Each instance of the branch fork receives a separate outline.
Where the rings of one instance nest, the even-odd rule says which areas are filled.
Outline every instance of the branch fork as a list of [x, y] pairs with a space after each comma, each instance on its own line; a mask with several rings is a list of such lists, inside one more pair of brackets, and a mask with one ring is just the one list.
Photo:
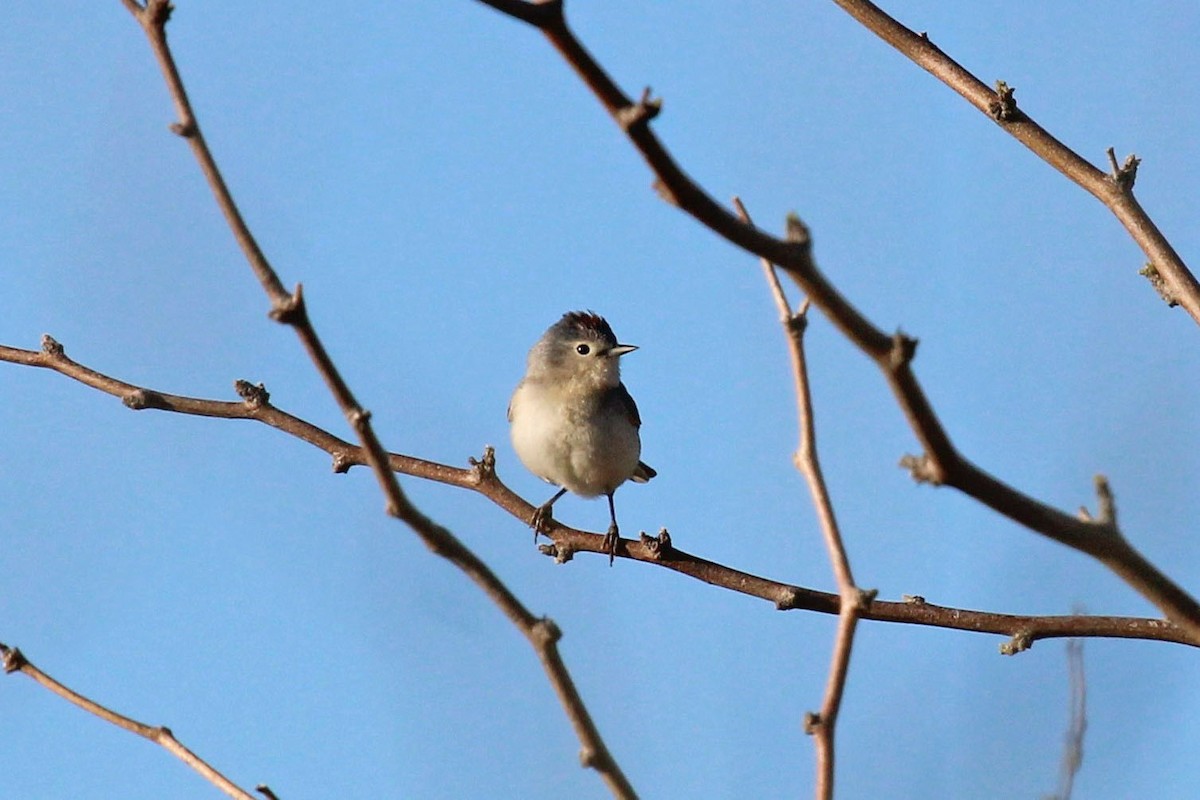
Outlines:
[[1125, 193], [1131, 193], [1135, 183], [1141, 159], [1134, 154], [1128, 155], [1123, 164], [1119, 165], [1116, 158], [1114, 148], [1110, 147], [1105, 151], [1109, 162], [1110, 170], [1108, 177], [1110, 181]]
[[667, 528], [663, 527], [657, 536], [651, 536], [644, 532], [639, 533], [639, 540], [651, 560], [656, 561], [660, 561], [672, 550], [671, 538]]
[[307, 314], [302, 285], [298, 283], [294, 292], [290, 294], [284, 293], [273, 298], [272, 306], [268, 314], [271, 319], [282, 324], [294, 327], [302, 324], [307, 318]]

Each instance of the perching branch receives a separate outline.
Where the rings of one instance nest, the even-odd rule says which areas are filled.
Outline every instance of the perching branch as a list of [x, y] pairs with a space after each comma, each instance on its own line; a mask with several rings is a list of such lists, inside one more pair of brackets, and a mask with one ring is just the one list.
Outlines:
[[[918, 341], [898, 332], [891, 336], [876, 327], [841, 294], [818, 269], [807, 245], [774, 237], [742, 221], [718, 203], [682, 170], [648, 124], [661, 105], [644, 94], [641, 101], [631, 101], [580, 43], [565, 21], [562, 0], [534, 4], [544, 10], [515, 13], [523, 4], [512, 1], [479, 0], [485, 4], [536, 27], [576, 71], [623, 130], [656, 176], [655, 188], [661, 196], [733, 244], [784, 269], [810, 300], [880, 369], [924, 452], [919, 456], [907, 456], [902, 462], [918, 481], [951, 486], [1034, 531], [1099, 560], [1193, 636], [1200, 637], [1200, 603], [1131, 547], [1114, 525], [1081, 519], [1048, 505], [1012, 487], [977, 466], [958, 452], [911, 368]], [[1136, 207], [1131, 195], [1119, 208]], [[997, 113], [1005, 116], [1003, 101]]]
[[398, 483], [388, 455], [370, 424], [370, 413], [359, 404], [327, 352], [309, 318], [300, 287], [288, 294], [245, 222], [206, 143], [167, 42], [165, 26], [172, 9], [170, 0], [147, 0], [143, 6], [132, 0], [121, 0], [145, 32], [168, 87], [179, 120], [170, 129], [188, 142], [221, 210], [249, 264], [271, 303], [270, 318], [292, 327], [360, 441], [362, 452], [386, 497], [388, 514], [408, 524], [432, 552], [444, 557], [466, 574], [501, 610], [525, 636], [534, 649], [579, 738], [583, 764], [596, 770], [616, 797], [635, 798], [635, 792], [605, 744], [556, 648], [561, 632], [550, 619], [535, 617], [482, 561], [454, 535], [412, 505]]
[[[131, 410], [158, 410], [209, 417], [258, 421], [304, 441], [329, 454], [336, 473], [369, 464], [365, 450], [271, 404], [265, 387], [241, 380], [234, 383], [242, 402], [212, 400], [165, 393], [116, 379], [70, 359], [57, 341], [44, 335], [42, 351], [34, 351], [0, 345], [0, 361], [51, 370], [118, 398]], [[1027, 646], [1040, 639], [1071, 637], [1096, 637], [1153, 640], [1200, 647], [1200, 640], [1169, 621], [1142, 618], [1071, 615], [1049, 616], [1008, 615], [935, 605], [916, 595], [897, 602], [874, 600], [861, 616], [865, 619], [1018, 637]], [[780, 610], [804, 610], [838, 615], [840, 596], [776, 581], [711, 562], [673, 547], [665, 534], [657, 538], [643, 535], [640, 541], [620, 540], [617, 556], [662, 567], [715, 586], [768, 601]], [[519, 496], [501, 481], [495, 471], [494, 457], [490, 449], [468, 468], [459, 468], [392, 452], [387, 456], [390, 468], [399, 473], [475, 491], [520, 520], [527, 521], [535, 506]], [[555, 520], [547, 533], [554, 543], [542, 546], [542, 551], [563, 562], [580, 552], [603, 554], [604, 535], [570, 528]]]
[[239, 800], [257, 800], [254, 796], [239, 787], [177, 740], [170, 729], [164, 726], [151, 726], [120, 714], [71, 689], [48, 675], [27, 660], [19, 649], [0, 643], [0, 660], [6, 673], [21, 672], [42, 686], [71, 703], [118, 727], [147, 739], [170, 752], [226, 794]]

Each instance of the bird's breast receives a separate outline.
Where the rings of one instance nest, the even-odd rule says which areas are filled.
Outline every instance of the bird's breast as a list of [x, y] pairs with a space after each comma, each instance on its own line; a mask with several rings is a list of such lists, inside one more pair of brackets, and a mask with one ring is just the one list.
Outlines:
[[590, 497], [611, 492], [635, 473], [640, 455], [640, 441], [637, 430], [624, 416], [603, 405], [603, 394], [598, 392], [565, 392], [527, 381], [517, 388], [511, 404], [511, 440], [517, 455], [531, 472], [578, 495]]

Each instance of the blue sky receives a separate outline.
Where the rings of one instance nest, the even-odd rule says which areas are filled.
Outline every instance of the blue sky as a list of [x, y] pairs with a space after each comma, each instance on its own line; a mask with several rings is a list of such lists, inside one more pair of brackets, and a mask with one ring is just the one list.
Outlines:
[[[512, 455], [504, 412], [529, 346], [564, 310], [595, 308], [639, 351], [625, 360], [625, 380], [642, 409], [644, 456], [660, 477], [616, 494], [624, 533], [668, 527], [679, 547], [751, 572], [820, 589], [834, 586], [805, 489], [790, 463], [796, 424], [784, 342], [757, 264], [655, 197], [645, 165], [542, 38], [477, 2], [179, 4], [169, 34], [202, 125], [250, 224], [287, 285], [303, 282], [314, 321], [389, 449], [457, 465], [495, 444], [501, 477], [534, 503], [550, 494]], [[245, 787], [265, 781], [282, 796], [603, 798], [603, 784], [576, 763], [577, 744], [529, 647], [481, 593], [382, 513], [383, 501], [365, 469], [334, 476], [323, 453], [257, 424], [139, 412], [53, 373], [0, 364], [0, 637], [58, 678], [134, 717], [163, 725]], [[915, 368], [960, 449], [1000, 477], [1065, 510], [1092, 503], [1092, 474], [1110, 476], [1126, 536], [1185, 586], [1200, 591], [1195, 489], [1200, 479], [1200, 331], [1136, 275], [1145, 259], [1109, 212], [829, 3], [702, 3], [568, 3], [576, 32], [630, 95], [649, 85], [666, 101], [655, 128], [688, 171], [720, 201], [740, 194], [760, 225], [778, 227], [793, 208], [811, 225], [822, 269], [877, 324], [921, 339]], [[232, 400], [235, 378], [265, 382], [276, 405], [346, 437], [345, 423], [290, 332], [275, 325], [184, 144], [167, 132], [172, 108], [144, 37], [117, 0], [76, 8], [17, 2], [0, 33], [0, 343], [32, 349], [49, 332], [81, 363], [166, 392]], [[473, 493], [404, 479], [418, 505], [474, 548], [530, 607], [563, 627], [562, 651], [612, 750], [645, 797], [808, 795], [814, 760], [801, 718], [821, 700], [835, 620], [789, 612], [639, 564], [583, 556], [562, 567], [535, 553], [525, 526]], [[1199, 9], [1175, 3], [1061, 5], [909, 2], [901, 16], [986, 82], [1007, 80], [1025, 111], [1097, 165], [1108, 146], [1143, 157], [1136, 195], [1187, 261], [1200, 262], [1194, 188], [1200, 182]], [[888, 599], [918, 593], [939, 604], [1017, 613], [1155, 613], [1105, 569], [949, 491], [916, 486], [894, 464], [917, 445], [873, 367], [817, 315], [808, 338], [822, 457], [858, 580]], [[1039, 796], [1054, 790], [1067, 711], [1066, 661], [1061, 641], [1004, 659], [995, 637], [868, 623], [860, 629], [838, 735], [841, 797]], [[1089, 733], [1077, 793], [1090, 798], [1192, 797], [1199, 762], [1195, 651], [1155, 643], [1088, 641]], [[18, 676], [0, 683], [0, 705], [12, 731], [0, 748], [6, 790], [24, 798], [214, 797], [214, 790], [158, 749], [83, 715]], [[605, 503], [565, 497], [555, 515], [578, 528], [604, 530]]]

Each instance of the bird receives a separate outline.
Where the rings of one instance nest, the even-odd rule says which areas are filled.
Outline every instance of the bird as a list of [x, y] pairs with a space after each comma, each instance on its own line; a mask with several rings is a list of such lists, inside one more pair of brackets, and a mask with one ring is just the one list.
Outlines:
[[607, 496], [611, 522], [602, 544], [612, 566], [619, 538], [613, 496], [617, 488], [628, 480], [643, 484], [657, 475], [655, 470], [641, 461], [640, 418], [636, 403], [620, 379], [620, 358], [638, 347], [619, 343], [608, 321], [592, 311], [567, 312], [543, 334], [528, 352], [526, 372], [513, 393], [508, 410], [512, 446], [527, 470], [560, 489], [535, 510], [530, 519], [535, 539], [552, 517], [552, 505], [568, 491], [585, 498]]

